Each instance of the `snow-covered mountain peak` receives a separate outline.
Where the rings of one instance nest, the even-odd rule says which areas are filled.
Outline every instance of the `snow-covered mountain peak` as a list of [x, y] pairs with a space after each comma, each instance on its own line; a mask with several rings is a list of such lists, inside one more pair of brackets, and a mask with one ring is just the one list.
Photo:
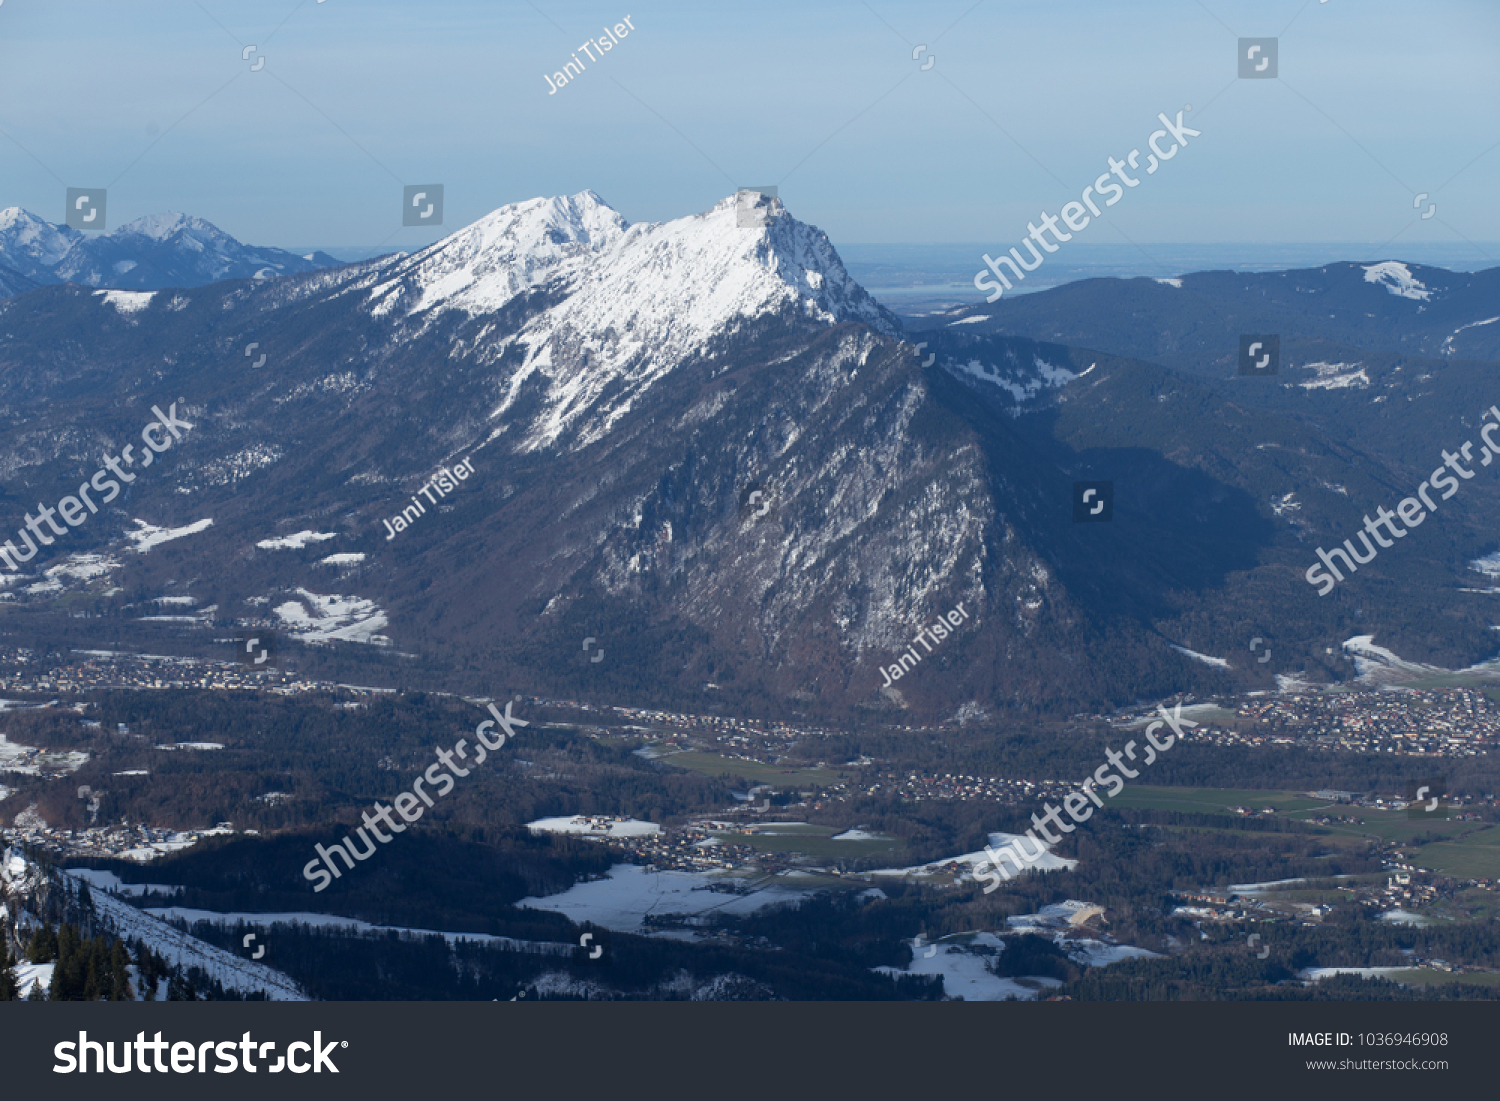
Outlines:
[[899, 336], [900, 324], [849, 276], [826, 234], [791, 217], [779, 200], [741, 194], [723, 199], [707, 212], [666, 222], [631, 226], [617, 240], [577, 264], [567, 296], [530, 320], [515, 340], [526, 349], [524, 366], [510, 378], [500, 412], [512, 405], [528, 380], [540, 375], [547, 395], [546, 408], [528, 435], [528, 447], [554, 444], [576, 421], [580, 445], [592, 441], [631, 406], [634, 397], [682, 362], [761, 318], [776, 314], [801, 317], [825, 325], [860, 321], [886, 336]]
[[377, 314], [397, 307], [406, 314], [436, 308], [482, 313], [498, 310], [518, 294], [564, 275], [620, 238], [627, 229], [626, 220], [589, 189], [571, 196], [537, 198], [503, 206], [464, 228], [390, 266], [370, 292]]
[[705, 338], [739, 322], [788, 308], [829, 324], [851, 320], [862, 321], [892, 337], [899, 334], [899, 324], [850, 278], [826, 234], [790, 216], [779, 199], [741, 193], [725, 198], [707, 212], [667, 222], [635, 225], [582, 275], [576, 293], [557, 311], [580, 321], [589, 314], [628, 328], [651, 320]]
[[22, 208], [13, 206], [0, 211], [0, 263], [33, 278], [42, 270], [58, 263], [81, 234], [67, 227], [55, 225], [35, 216]]
[[201, 218], [173, 212], [142, 216], [122, 226], [116, 231], [120, 236], [136, 234], [158, 241], [167, 241], [180, 234], [190, 233], [199, 236], [237, 244], [230, 236], [211, 223]]

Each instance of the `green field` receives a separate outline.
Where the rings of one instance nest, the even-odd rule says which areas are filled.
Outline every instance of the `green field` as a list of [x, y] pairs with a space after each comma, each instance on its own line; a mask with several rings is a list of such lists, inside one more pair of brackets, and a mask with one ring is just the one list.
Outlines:
[[[1418, 850], [1416, 858], [1420, 865], [1442, 873], [1465, 878], [1500, 878], [1500, 827], [1490, 827], [1458, 841], [1443, 841], [1424, 846]], [[1471, 822], [1462, 825], [1472, 826]]]
[[1157, 809], [1205, 813], [1233, 813], [1228, 808], [1244, 806], [1257, 813], [1266, 807], [1274, 807], [1279, 814], [1329, 807], [1326, 802], [1311, 799], [1298, 792], [1270, 790], [1241, 790], [1202, 788], [1170, 788], [1128, 784], [1119, 795], [1109, 801], [1116, 805], [1145, 809]]
[[1413, 968], [1389, 973], [1385, 978], [1402, 983], [1416, 985], [1440, 985], [1463, 984], [1490, 986], [1500, 985], [1500, 974], [1489, 972], [1475, 972], [1463, 974], [1457, 974], [1425, 968]]
[[717, 833], [716, 836], [729, 843], [746, 845], [760, 852], [787, 853], [819, 858], [843, 858], [852, 859], [878, 855], [885, 856], [902, 851], [905, 847], [898, 838], [879, 838], [872, 840], [854, 840], [836, 841], [832, 838], [845, 830], [824, 826], [802, 824], [775, 826], [776, 832], [751, 834], [732, 832]]
[[694, 751], [685, 751], [670, 754], [656, 759], [674, 766], [716, 777], [726, 773], [753, 784], [765, 784], [790, 788], [828, 786], [845, 778], [841, 773], [826, 769], [792, 769], [750, 760]]
[[1435, 675], [1418, 677], [1405, 681], [1395, 682], [1399, 687], [1420, 688], [1463, 687], [1474, 688], [1483, 688], [1494, 685], [1500, 677], [1500, 667], [1491, 665], [1482, 670], [1467, 670]]

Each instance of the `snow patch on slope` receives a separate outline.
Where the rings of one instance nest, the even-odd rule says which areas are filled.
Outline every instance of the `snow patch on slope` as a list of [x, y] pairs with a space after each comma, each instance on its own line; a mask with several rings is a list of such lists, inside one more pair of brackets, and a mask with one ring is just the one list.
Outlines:
[[203, 531], [213, 524], [213, 520], [206, 518], [184, 527], [173, 529], [157, 527], [143, 520], [135, 519], [131, 522], [139, 525], [138, 530], [125, 533], [126, 538], [135, 543], [134, 550], [138, 553], [144, 554], [157, 545]]
[[1356, 363], [1334, 363], [1319, 362], [1302, 365], [1304, 369], [1316, 372], [1317, 378], [1298, 384], [1305, 389], [1337, 389], [1353, 387], [1368, 388], [1371, 383], [1364, 367]]
[[262, 993], [272, 1001], [307, 1001], [309, 996], [289, 976], [257, 962], [240, 958], [178, 930], [155, 917], [103, 892], [97, 892], [92, 895], [96, 911], [120, 938], [127, 940], [142, 939], [171, 965], [201, 968], [226, 988], [251, 993]]
[[1393, 295], [1419, 301], [1429, 301], [1432, 293], [1425, 285], [1415, 278], [1405, 264], [1397, 261], [1389, 261], [1364, 266], [1365, 282], [1383, 286]]
[[288, 631], [303, 641], [315, 642], [340, 641], [386, 644], [391, 640], [378, 633], [389, 624], [385, 613], [372, 601], [358, 597], [334, 595], [322, 595], [300, 588], [296, 590], [298, 600], [285, 602], [273, 610]]
[[109, 290], [100, 290], [93, 292], [95, 297], [102, 297], [104, 303], [113, 306], [122, 316], [139, 312], [148, 306], [156, 292], [148, 292]]
[[255, 544], [258, 549], [300, 549], [312, 543], [329, 540], [337, 537], [335, 533], [317, 533], [310, 530], [305, 530], [292, 535], [278, 537], [260, 541]]
[[965, 363], [946, 361], [942, 365], [952, 373], [961, 377], [975, 379], [1003, 389], [1019, 404], [1024, 402], [1046, 389], [1060, 387], [1080, 376], [1067, 369], [1049, 364], [1039, 356], [1033, 356], [1033, 374], [1027, 374], [1014, 366], [1002, 367], [972, 359]]
[[1194, 660], [1204, 664], [1225, 669], [1232, 668], [1226, 659], [1205, 655], [1175, 644], [1170, 644], [1172, 649]]
[[1443, 340], [1440, 351], [1443, 355], [1454, 355], [1453, 340], [1461, 333], [1467, 330], [1500, 322], [1500, 316], [1469, 323], [1461, 326]]

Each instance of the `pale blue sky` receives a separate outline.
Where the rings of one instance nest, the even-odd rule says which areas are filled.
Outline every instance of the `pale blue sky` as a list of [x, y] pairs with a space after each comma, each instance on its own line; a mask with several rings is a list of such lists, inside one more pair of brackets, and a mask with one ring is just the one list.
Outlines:
[[[617, 0], [562, 3], [456, 0], [2, 0], [0, 7], [0, 201], [61, 221], [65, 186], [108, 186], [110, 227], [142, 214], [175, 209], [202, 216], [247, 242], [275, 245], [419, 245], [437, 234], [399, 227], [402, 184], [444, 183], [448, 231], [510, 201], [592, 188], [630, 220], [664, 220], [707, 208], [739, 185], [778, 184], [790, 211], [840, 242], [1016, 242], [1042, 209], [1056, 211], [1157, 128], [1156, 115], [1194, 104], [1188, 121], [1203, 134], [1086, 232], [1088, 242], [1388, 242], [1500, 242], [1493, 182], [1500, 167], [1500, 4], [1487, 0], [971, 0], [757, 0], [753, 3]], [[543, 77], [628, 13], [637, 30], [554, 96]], [[1280, 36], [1280, 80], [1237, 79], [1237, 36]], [[1412, 196], [1427, 191], [1437, 216], [1420, 220]], [[937, 61], [925, 72], [910, 54], [921, 43]]]

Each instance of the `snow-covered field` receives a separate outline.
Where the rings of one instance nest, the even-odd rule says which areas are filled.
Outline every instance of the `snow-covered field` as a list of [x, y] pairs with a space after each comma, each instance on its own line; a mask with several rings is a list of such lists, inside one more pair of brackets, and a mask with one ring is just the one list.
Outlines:
[[[914, 959], [906, 969], [879, 967], [874, 969], [885, 974], [942, 975], [946, 995], [972, 1001], [1001, 1001], [1013, 997], [1024, 1000], [1040, 997], [1062, 983], [1052, 978], [1028, 977], [1024, 986], [1018, 979], [996, 976], [989, 971], [986, 962], [1005, 949], [1006, 938], [989, 931], [959, 933], [930, 942], [922, 938], [910, 942]], [[1009, 935], [1045, 935], [1075, 962], [1087, 966], [1104, 966], [1131, 958], [1160, 958], [1159, 954], [1134, 946], [1109, 944], [1096, 938], [1078, 935], [1072, 920], [1102, 912], [1099, 907], [1075, 899], [1045, 906], [1033, 914], [1013, 916], [1006, 919]]]
[[387, 617], [373, 601], [355, 597], [316, 594], [300, 588], [296, 592], [299, 599], [279, 604], [273, 611], [288, 631], [304, 641], [343, 641], [384, 644], [390, 640], [378, 633], [388, 625]]
[[606, 878], [578, 883], [567, 891], [552, 896], [524, 898], [516, 905], [561, 913], [576, 923], [590, 922], [618, 932], [645, 932], [644, 919], [649, 916], [685, 915], [692, 916], [714, 913], [744, 914], [775, 903], [796, 902], [810, 892], [791, 886], [764, 886], [744, 895], [709, 889], [711, 884], [733, 884], [734, 878], [706, 873], [675, 871], [649, 871], [637, 865], [616, 864]]
[[1264, 893], [1306, 882], [1304, 878], [1293, 878], [1274, 881], [1269, 881], [1257, 883], [1231, 884], [1226, 889], [1228, 893], [1247, 894], [1253, 894]]
[[1434, 924], [1432, 919], [1422, 915], [1402, 910], [1393, 910], [1380, 913], [1378, 920], [1389, 923], [1420, 926]]
[[1094, 939], [1082, 939], [1059, 944], [1075, 962], [1090, 966], [1105, 966], [1127, 959], [1142, 958], [1146, 959], [1161, 958], [1160, 954], [1149, 950], [1129, 945], [1110, 945]]
[[[984, 850], [935, 861], [922, 865], [897, 869], [882, 869], [871, 872], [872, 875], [887, 876], [928, 875], [936, 873], [949, 863], [960, 863], [969, 865], [969, 871], [964, 875], [973, 876], [977, 865], [990, 863], [990, 858]], [[1078, 861], [1054, 856], [1043, 841], [1042, 846], [1046, 850], [1030, 867], [1038, 872], [1074, 868]], [[1022, 850], [1028, 854], [1035, 848], [1027, 837], [1000, 832], [989, 834], [989, 844], [998, 851], [1004, 848], [1020, 836]]]
[[[149, 842], [145, 845], [123, 851], [118, 855], [123, 859], [127, 859], [138, 862], [146, 862], [168, 853], [180, 851], [189, 848], [197, 842], [198, 834], [178, 832], [171, 835], [168, 839]], [[222, 831], [200, 831], [204, 833], [213, 833]]]
[[1004, 951], [1004, 940], [992, 933], [965, 934], [962, 943], [952, 941], [936, 944], [912, 941], [913, 958], [908, 968], [876, 967], [875, 971], [890, 975], [941, 975], [945, 993], [950, 997], [961, 997], [967, 1001], [1003, 1001], [1013, 997], [1018, 1000], [1031, 1000], [1049, 988], [1061, 985], [1056, 979], [1037, 978], [1028, 981], [1040, 984], [1040, 989], [1022, 985], [1015, 979], [996, 976], [987, 969], [986, 963], [993, 953], [976, 952], [972, 949]]
[[0, 773], [11, 772], [27, 775], [39, 775], [44, 768], [49, 771], [74, 772], [89, 760], [88, 751], [61, 751], [41, 750], [9, 741], [4, 735], [0, 735]]
[[108, 554], [74, 554], [68, 556], [61, 562], [44, 570], [46, 576], [53, 579], [61, 577], [77, 580], [88, 580], [105, 575], [112, 570], [120, 567], [121, 562]]
[[572, 817], [559, 817], [539, 819], [528, 824], [528, 829], [537, 832], [561, 833], [588, 836], [621, 838], [653, 835], [661, 832], [660, 825], [628, 818], [577, 815]]

